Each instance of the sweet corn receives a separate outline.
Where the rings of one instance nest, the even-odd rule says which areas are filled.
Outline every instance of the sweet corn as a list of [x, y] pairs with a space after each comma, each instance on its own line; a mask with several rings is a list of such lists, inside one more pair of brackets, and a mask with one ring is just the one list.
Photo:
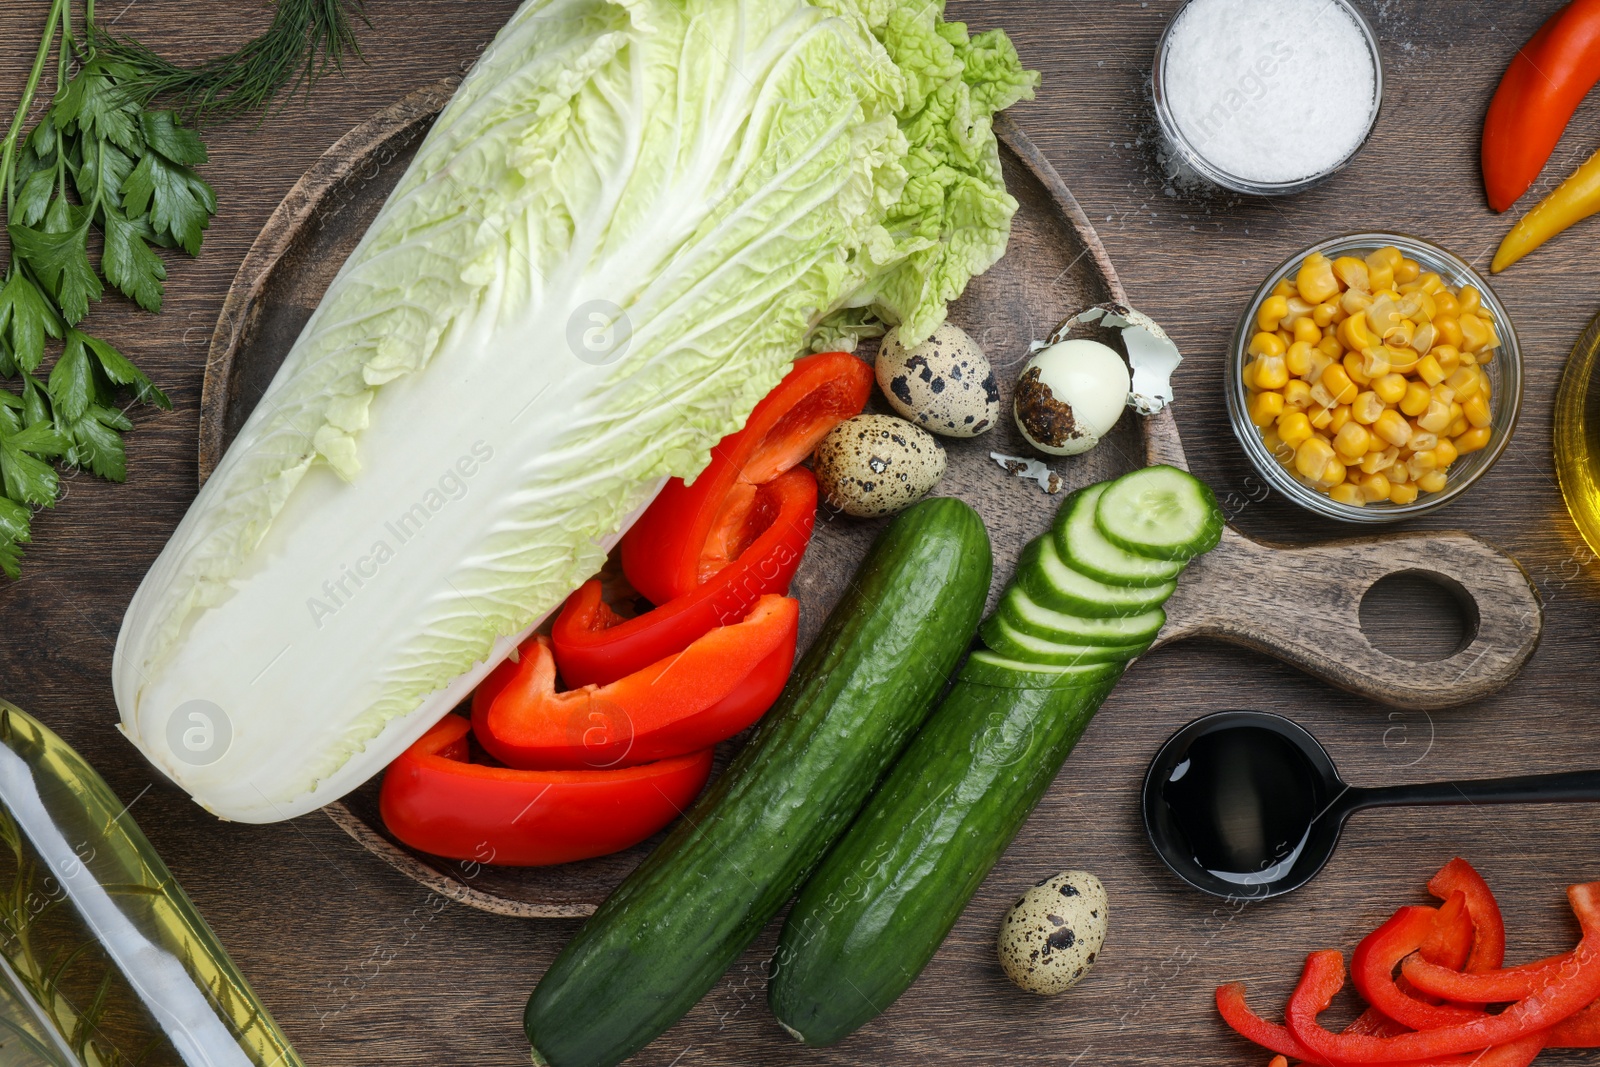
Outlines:
[[1453, 444], [1459, 454], [1463, 455], [1483, 449], [1489, 444], [1491, 431], [1486, 427], [1472, 428], [1455, 438]]
[[1489, 327], [1474, 314], [1462, 314], [1458, 320], [1463, 339], [1459, 345], [1464, 351], [1478, 353], [1487, 347], [1492, 336]]
[[1334, 323], [1341, 310], [1339, 304], [1333, 300], [1329, 300], [1317, 305], [1313, 310], [1311, 318], [1314, 324], [1320, 329], [1325, 329]]
[[[1448, 404], [1435, 399], [1430, 401], [1429, 405], [1425, 413], [1418, 418], [1418, 425], [1422, 430], [1436, 434], [1445, 430], [1450, 426], [1451, 420]], [[1430, 445], [1413, 445], [1413, 447], [1433, 447]]]
[[1459, 348], [1464, 344], [1464, 337], [1459, 317], [1455, 315], [1442, 315], [1431, 321], [1436, 331], [1437, 342]]
[[1387, 405], [1394, 405], [1399, 403], [1406, 393], [1408, 382], [1402, 374], [1391, 372], [1375, 380], [1373, 384], [1373, 390], [1381, 401]]
[[1301, 298], [1312, 303], [1320, 303], [1339, 292], [1339, 284], [1334, 272], [1332, 263], [1323, 254], [1315, 253], [1306, 258], [1296, 276], [1295, 286]]
[[1457, 417], [1452, 423], [1446, 432], [1447, 436], [1455, 440], [1460, 437], [1471, 429], [1470, 425], [1464, 417]]
[[1418, 496], [1418, 489], [1414, 486], [1407, 484], [1390, 484], [1389, 500], [1396, 505], [1408, 505], [1414, 503]]
[[[1375, 475], [1392, 467], [1398, 460], [1399, 450], [1392, 446], [1388, 446], [1377, 452], [1369, 452], [1360, 462], [1360, 470], [1369, 475]], [[1374, 434], [1372, 439], [1382, 442]]]
[[1274, 333], [1262, 331], [1255, 334], [1252, 338], [1247, 349], [1248, 354], [1255, 356], [1281, 356], [1286, 353], [1287, 347], [1283, 340]]
[[1365, 291], [1352, 289], [1345, 292], [1339, 298], [1340, 309], [1348, 316], [1361, 316], [1373, 302], [1371, 294]]
[[1442, 470], [1448, 468], [1459, 457], [1459, 453], [1453, 442], [1448, 439], [1442, 439], [1434, 449], [1436, 468]]
[[1390, 444], [1397, 447], [1404, 447], [1409, 441], [1412, 431], [1411, 427], [1399, 413], [1392, 409], [1386, 409], [1373, 424], [1373, 432]]
[[1269, 332], [1275, 330], [1280, 322], [1288, 313], [1288, 301], [1285, 293], [1276, 292], [1264, 300], [1257, 314], [1256, 323], [1258, 330]]
[[1339, 325], [1336, 337], [1346, 349], [1353, 351], [1361, 351], [1367, 348], [1377, 346], [1382, 339], [1370, 328], [1367, 316], [1354, 314]]
[[1387, 500], [1391, 489], [1391, 484], [1386, 476], [1381, 473], [1374, 473], [1367, 476], [1360, 486], [1367, 502], [1374, 503]]
[[1377, 421], [1385, 407], [1384, 402], [1375, 390], [1369, 390], [1359, 394], [1351, 404], [1352, 417], [1358, 424], [1369, 426]]
[[1409, 472], [1404, 462], [1397, 462], [1385, 472], [1392, 485], [1408, 484], [1411, 480]]
[[1424, 430], [1420, 430], [1413, 433], [1407, 447], [1413, 452], [1434, 451], [1439, 443], [1439, 435], [1435, 432]]
[[[1444, 380], [1447, 376], [1438, 362], [1432, 355], [1426, 355], [1421, 357], [1416, 366], [1417, 375], [1430, 387], [1437, 385]], [[1258, 381], [1260, 380], [1258, 370]]]
[[[1364, 369], [1366, 359], [1364, 355], [1360, 353], [1351, 352], [1346, 354], [1341, 362], [1350, 380], [1360, 388], [1364, 388], [1370, 384], [1371, 379]], [[1388, 371], [1388, 363], [1379, 356], [1378, 359], [1385, 373]], [[1367, 350], [1373, 352], [1379, 350]]]
[[1279, 418], [1277, 424], [1278, 435], [1287, 446], [1296, 447], [1313, 437], [1313, 427], [1304, 411], [1294, 410], [1284, 412]]
[[1322, 481], [1329, 465], [1336, 462], [1333, 448], [1325, 441], [1319, 438], [1313, 437], [1300, 444], [1296, 451], [1295, 470], [1303, 477], [1314, 482]]
[[1289, 377], [1285, 359], [1280, 356], [1263, 355], [1256, 358], [1254, 380], [1256, 390], [1274, 390], [1281, 389], [1287, 384]]
[[1428, 354], [1434, 347], [1437, 340], [1437, 329], [1429, 322], [1417, 327], [1408, 342], [1408, 346], [1420, 354]]
[[1432, 399], [1431, 392], [1422, 382], [1412, 381], [1407, 384], [1405, 395], [1397, 403], [1398, 410], [1405, 415], [1413, 417], [1418, 416], [1425, 412]]
[[1298, 378], [1304, 377], [1311, 367], [1312, 354], [1315, 350], [1310, 342], [1297, 341], [1288, 348], [1285, 358], [1285, 363], [1288, 373]]
[[1305, 382], [1297, 378], [1289, 381], [1283, 388], [1284, 405], [1287, 410], [1300, 411], [1306, 410], [1311, 405], [1310, 386]]
[[1347, 404], [1353, 401], [1358, 392], [1344, 366], [1336, 364], [1327, 367], [1322, 373], [1320, 381], [1337, 404]]
[[1323, 470], [1323, 475], [1320, 480], [1321, 484], [1330, 488], [1343, 484], [1346, 480], [1348, 472], [1347, 466], [1336, 458], [1328, 461]]
[[1456, 295], [1461, 314], [1475, 314], [1482, 305], [1481, 294], [1474, 286], [1468, 285], [1462, 287]]
[[1309, 414], [1311, 426], [1316, 430], [1324, 430], [1328, 429], [1333, 419], [1333, 408], [1314, 405]]
[[1370, 435], [1366, 427], [1355, 421], [1348, 421], [1338, 430], [1334, 439], [1334, 447], [1337, 452], [1353, 461], [1359, 460], [1367, 454]]
[[1249, 416], [1253, 424], [1259, 428], [1270, 425], [1284, 412], [1285, 400], [1283, 392], [1265, 391], [1254, 394], [1249, 403]]
[[1321, 352], [1330, 360], [1338, 359], [1343, 353], [1344, 347], [1336, 335], [1334, 336], [1325, 336], [1316, 347]]
[[1420, 491], [1432, 493], [1442, 491], [1447, 485], [1447, 473], [1437, 469], [1429, 472], [1417, 479], [1416, 485]]
[[1394, 280], [1398, 283], [1409, 283], [1417, 280], [1421, 274], [1420, 265], [1414, 260], [1404, 258], [1393, 267]]
[[1332, 418], [1327, 428], [1329, 432], [1336, 434], [1342, 430], [1351, 420], [1351, 405], [1345, 404], [1332, 409]]
[[1414, 350], [1408, 347], [1396, 347], [1385, 345], [1383, 349], [1384, 358], [1389, 362], [1391, 370], [1404, 374], [1409, 374], [1414, 370], [1419, 360], [1419, 354]]
[[1363, 507], [1368, 501], [1364, 488], [1349, 482], [1332, 487], [1328, 493], [1329, 498], [1337, 502], [1351, 506]]
[[1436, 311], [1434, 317], [1446, 315], [1453, 316], [1459, 314], [1459, 304], [1456, 296], [1445, 289], [1433, 294]]
[[1322, 336], [1321, 327], [1310, 317], [1302, 316], [1294, 319], [1291, 329], [1293, 341], [1313, 344], [1321, 340]]
[[1455, 399], [1454, 391], [1446, 381], [1434, 386], [1430, 391], [1434, 401], [1444, 404], [1448, 408], [1454, 405]]
[[1462, 355], [1458, 349], [1452, 345], [1436, 344], [1431, 352], [1433, 356], [1447, 373], [1454, 373], [1462, 364]]
[[1352, 256], [1341, 256], [1333, 261], [1333, 271], [1346, 289], [1369, 290], [1368, 268], [1363, 260]]
[[1482, 374], [1474, 367], [1462, 367], [1453, 372], [1445, 381], [1453, 391], [1453, 398], [1464, 402], [1480, 392]]
[[1309, 393], [1313, 406], [1323, 409], [1330, 409], [1337, 406], [1337, 402], [1325, 385], [1320, 381], [1310, 386]]
[[1486, 399], [1481, 391], [1477, 394], [1462, 404], [1464, 418], [1473, 428], [1486, 428], [1490, 426], [1492, 415]]

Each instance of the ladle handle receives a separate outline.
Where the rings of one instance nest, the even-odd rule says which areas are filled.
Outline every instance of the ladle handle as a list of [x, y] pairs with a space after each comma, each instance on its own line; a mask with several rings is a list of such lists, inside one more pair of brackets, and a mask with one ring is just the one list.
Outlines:
[[1350, 788], [1335, 805], [1346, 813], [1373, 807], [1420, 805], [1453, 805], [1557, 802], [1600, 802], [1600, 769], [1560, 773], [1405, 785], [1376, 788]]
[[[1229, 527], [1218, 548], [1194, 561], [1167, 607], [1168, 619], [1157, 645], [1191, 636], [1210, 636], [1265, 652], [1339, 687], [1393, 707], [1430, 710], [1455, 706], [1492, 694], [1515, 676], [1539, 641], [1543, 614], [1536, 589], [1517, 561], [1468, 533], [1403, 533], [1303, 547], [1281, 546], [1253, 541]], [[1412, 662], [1393, 657], [1373, 645], [1361, 630], [1360, 605], [1370, 587], [1387, 576], [1408, 573], [1428, 576], [1456, 593], [1467, 614], [1469, 641], [1458, 653], [1438, 661]]]

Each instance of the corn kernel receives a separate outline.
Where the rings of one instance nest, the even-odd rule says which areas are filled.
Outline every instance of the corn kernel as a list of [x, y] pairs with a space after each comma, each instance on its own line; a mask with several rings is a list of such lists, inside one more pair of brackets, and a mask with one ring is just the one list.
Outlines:
[[1431, 353], [1445, 371], [1449, 374], [1454, 373], [1462, 364], [1462, 355], [1458, 349], [1453, 346], [1443, 344], [1434, 346]]
[[[1418, 361], [1416, 369], [1418, 376], [1430, 386], [1437, 385], [1445, 379], [1446, 375], [1439, 363], [1432, 355], [1424, 356]], [[1258, 382], [1261, 380], [1258, 372]]]
[[[1387, 470], [1395, 464], [1398, 458], [1398, 449], [1392, 446], [1387, 446], [1378, 452], [1369, 452], [1360, 462], [1360, 470], [1369, 475], [1374, 475]], [[1382, 441], [1373, 434], [1375, 440]]]
[[1364, 315], [1352, 315], [1339, 325], [1336, 337], [1350, 351], [1361, 351], [1367, 348], [1377, 346], [1382, 340], [1370, 327], [1368, 318]]
[[1422, 382], [1410, 381], [1407, 385], [1405, 394], [1397, 404], [1400, 412], [1407, 416], [1417, 416], [1425, 413], [1432, 399], [1431, 392]]
[[1289, 374], [1297, 378], [1303, 378], [1311, 367], [1312, 354], [1315, 350], [1312, 344], [1298, 341], [1288, 347], [1285, 359], [1285, 365]]
[[1313, 406], [1323, 409], [1330, 409], [1337, 406], [1337, 401], [1323, 383], [1319, 381], [1310, 386], [1309, 394]]
[[1404, 258], [1394, 266], [1394, 280], [1399, 283], [1406, 283], [1416, 281], [1421, 273], [1420, 266], [1415, 260]]
[[1459, 317], [1455, 315], [1441, 315], [1433, 320], [1432, 324], [1435, 328], [1438, 342], [1459, 348], [1463, 345], [1464, 339]]
[[1359, 391], [1354, 384], [1344, 365], [1334, 364], [1326, 368], [1321, 375], [1320, 381], [1337, 404], [1347, 404], [1353, 401]]
[[1329, 464], [1334, 463], [1334, 452], [1331, 446], [1321, 439], [1314, 437], [1305, 441], [1297, 448], [1295, 460], [1295, 469], [1302, 476], [1314, 482], [1322, 481]]
[[1474, 286], [1468, 285], [1462, 287], [1456, 295], [1459, 306], [1460, 314], [1475, 314], [1481, 306], [1481, 294]]
[[1392, 484], [1390, 488], [1389, 500], [1396, 505], [1408, 505], [1414, 503], [1419, 495], [1416, 487], [1408, 484]]
[[1410, 474], [1404, 462], [1397, 462], [1385, 472], [1392, 485], [1409, 484], [1412, 480]]
[[1276, 334], [1262, 331], [1254, 334], [1247, 348], [1247, 354], [1254, 356], [1283, 356], [1288, 348]]
[[1322, 338], [1321, 328], [1310, 317], [1301, 316], [1294, 319], [1291, 328], [1292, 339], [1291, 343], [1303, 341], [1309, 344], [1314, 344]]
[[1408, 443], [1412, 431], [1411, 427], [1402, 416], [1391, 408], [1383, 412], [1373, 425], [1373, 432], [1390, 444], [1400, 448]]
[[1253, 424], [1259, 428], [1267, 426], [1275, 421], [1284, 412], [1285, 400], [1283, 392], [1265, 391], [1254, 394], [1249, 404], [1249, 416]]
[[[1451, 421], [1448, 404], [1433, 398], [1430, 402], [1425, 413], [1418, 418], [1418, 425], [1421, 429], [1435, 434], [1448, 429]], [[1415, 445], [1412, 447], [1432, 447], [1432, 446]]]
[[1333, 419], [1332, 408], [1328, 407], [1317, 406], [1310, 410], [1309, 416], [1311, 425], [1314, 429], [1319, 431], [1328, 429]]
[[1330, 300], [1317, 305], [1312, 312], [1311, 318], [1314, 324], [1319, 330], [1327, 328], [1334, 322], [1340, 311], [1339, 305], [1336, 301]]
[[1336, 434], [1342, 430], [1351, 420], [1351, 405], [1345, 404], [1332, 408], [1332, 418], [1327, 428], [1329, 432]]
[[1439, 442], [1438, 433], [1425, 430], [1421, 430], [1413, 433], [1407, 447], [1416, 454], [1425, 451], [1431, 452], [1436, 449]]
[[1420, 286], [1419, 295], [1431, 297], [1440, 292], [1446, 291], [1446, 284], [1440, 275], [1435, 272], [1429, 272], [1422, 275], [1418, 280]]
[[1481, 390], [1481, 373], [1474, 367], [1462, 367], [1453, 372], [1446, 380], [1446, 384], [1453, 392], [1453, 399], [1463, 402], [1478, 394]]
[[1313, 436], [1313, 430], [1308, 417], [1302, 410], [1287, 411], [1280, 416], [1277, 423], [1278, 434], [1284, 443], [1292, 447], [1297, 447]]
[[1320, 482], [1323, 486], [1332, 487], [1343, 484], [1347, 480], [1348, 469], [1345, 463], [1336, 458], [1328, 461], [1324, 468]]
[[1485, 397], [1480, 393], [1463, 403], [1463, 415], [1468, 423], [1474, 428], [1486, 428], [1490, 426], [1492, 418], [1492, 414]]
[[1458, 416], [1447, 430], [1446, 435], [1453, 439], [1458, 438], [1469, 431], [1471, 429], [1470, 425], [1464, 417]]
[[1360, 485], [1366, 502], [1375, 503], [1387, 500], [1391, 489], [1391, 485], [1387, 477], [1381, 473], [1374, 473], [1367, 476]]
[[1462, 314], [1458, 320], [1463, 339], [1459, 347], [1466, 351], [1476, 353], [1487, 347], [1491, 337], [1490, 329], [1474, 314]]
[[1362, 507], [1368, 502], [1364, 489], [1360, 486], [1348, 482], [1333, 487], [1329, 491], [1328, 495], [1330, 499], [1349, 506]]
[[1353, 461], [1358, 460], [1367, 454], [1369, 440], [1371, 436], [1365, 426], [1355, 421], [1348, 421], [1337, 431], [1334, 441], [1334, 447], [1337, 452]]
[[1435, 469], [1435, 457], [1432, 449], [1413, 454], [1405, 463], [1413, 481], [1417, 480]]
[[1310, 387], [1306, 382], [1297, 378], [1289, 381], [1283, 388], [1285, 410], [1304, 411], [1311, 405]]
[[1368, 290], [1369, 284], [1367, 264], [1362, 259], [1352, 256], [1342, 256], [1335, 259], [1332, 265], [1334, 273], [1347, 289]]
[[1436, 307], [1435, 316], [1454, 316], [1459, 314], [1459, 304], [1455, 296], [1447, 290], [1443, 290], [1432, 295]]
[[1436, 468], [1442, 470], [1448, 468], [1459, 457], [1459, 453], [1453, 442], [1448, 439], [1441, 439], [1434, 450], [1435, 456]]
[[1364, 290], [1348, 290], [1338, 298], [1340, 309], [1346, 316], [1356, 316], [1364, 314], [1373, 301], [1372, 295]]
[[1413, 295], [1420, 306], [1415, 316], [1419, 323], [1431, 321], [1437, 313], [1437, 305], [1434, 292], [1420, 291]]
[[1447, 485], [1447, 474], [1440, 470], [1432, 470], [1417, 479], [1417, 487], [1420, 491], [1432, 493], [1442, 491]]
[[1385, 345], [1383, 349], [1384, 358], [1389, 362], [1391, 370], [1404, 374], [1409, 374], [1414, 370], [1420, 358], [1418, 353], [1410, 347], [1396, 347]]
[[[1362, 353], [1351, 352], [1346, 354], [1341, 362], [1350, 380], [1360, 388], [1366, 388], [1370, 383], [1371, 379], [1364, 369], [1366, 358]], [[1384, 372], [1389, 371], [1387, 360], [1382, 360], [1380, 355], [1376, 360], [1381, 363]], [[1369, 349], [1368, 352], [1378, 352], [1382, 350]]]
[[1358, 424], [1369, 426], [1377, 421], [1385, 407], [1384, 402], [1375, 391], [1369, 390], [1359, 394], [1351, 404], [1352, 417]]
[[[1431, 393], [1434, 400], [1445, 405], [1450, 409], [1455, 403], [1455, 395], [1447, 380], [1433, 387]], [[1449, 417], [1454, 418], [1454, 413]]]
[[1483, 449], [1490, 443], [1490, 430], [1486, 427], [1472, 428], [1455, 438], [1453, 443], [1459, 454], [1463, 455]]
[[1280, 293], [1276, 293], [1264, 300], [1257, 314], [1256, 324], [1259, 331], [1272, 331], [1276, 329], [1278, 324], [1288, 314], [1288, 304], [1287, 295]]
[[1407, 345], [1420, 354], [1428, 354], [1434, 347], [1439, 336], [1436, 329], [1431, 322], [1426, 322], [1415, 328]]
[[1301, 298], [1312, 303], [1320, 303], [1339, 293], [1339, 285], [1334, 272], [1332, 263], [1321, 253], [1313, 253], [1304, 260], [1296, 276], [1295, 286]]
[[1384, 404], [1391, 405], [1398, 404], [1405, 394], [1407, 389], [1408, 383], [1404, 375], [1392, 372], [1382, 376], [1374, 381], [1373, 390]]
[[1289, 378], [1285, 359], [1280, 356], [1261, 355], [1255, 361], [1254, 381], [1256, 389], [1269, 390], [1282, 389], [1287, 383]]
[[1336, 335], [1334, 336], [1325, 336], [1316, 347], [1331, 360], [1340, 358], [1344, 351], [1344, 346]]

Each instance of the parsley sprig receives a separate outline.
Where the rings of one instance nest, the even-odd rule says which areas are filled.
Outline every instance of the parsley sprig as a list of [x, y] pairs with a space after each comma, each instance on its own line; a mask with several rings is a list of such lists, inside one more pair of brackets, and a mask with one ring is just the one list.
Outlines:
[[[178, 110], [155, 106], [158, 99], [172, 99], [194, 119], [263, 109], [285, 87], [340, 67], [345, 54], [358, 54], [351, 19], [361, 15], [360, 0], [280, 0], [269, 30], [236, 52], [189, 68], [162, 58], [135, 40], [111, 36], [96, 28], [93, 0], [83, 3], [81, 32], [74, 32], [74, 0], [50, 0], [46, 23], [21, 99], [0, 147], [0, 180], [10, 252], [0, 279], [0, 377], [16, 386], [0, 385], [0, 570], [15, 579], [36, 509], [54, 507], [60, 492], [59, 468], [82, 469], [117, 483], [127, 478], [123, 434], [132, 427], [125, 408], [136, 403], [170, 410], [169, 398], [111, 343], [80, 328], [94, 303], [111, 287], [151, 313], [161, 309], [168, 270], [158, 247], [197, 255], [217, 206], [216, 194], [195, 168], [207, 162], [206, 148]], [[22, 134], [53, 59], [56, 89], [43, 115], [23, 138]]]

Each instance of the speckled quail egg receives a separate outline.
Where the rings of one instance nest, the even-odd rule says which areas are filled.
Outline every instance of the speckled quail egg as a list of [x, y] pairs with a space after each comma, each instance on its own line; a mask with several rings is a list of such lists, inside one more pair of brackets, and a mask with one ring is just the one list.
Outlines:
[[913, 347], [902, 346], [897, 328], [887, 333], [875, 362], [876, 379], [890, 405], [903, 417], [936, 434], [961, 438], [975, 437], [991, 428], [999, 419], [999, 391], [990, 363], [979, 346], [959, 327], [949, 324], [939, 326], [926, 341]]
[[1015, 420], [1029, 444], [1050, 455], [1075, 455], [1092, 449], [1116, 425], [1128, 400], [1132, 380], [1122, 356], [1102, 343], [1086, 339], [1074, 339], [1052, 345], [1035, 354], [1025, 366], [1015, 389], [1014, 408]]
[[840, 510], [855, 517], [879, 517], [900, 511], [924, 496], [941, 478], [947, 465], [944, 450], [930, 434], [902, 419], [884, 415], [869, 414], [853, 417], [832, 430], [815, 451], [813, 465], [823, 499]]
[[1061, 994], [1082, 980], [1094, 964], [1103, 945], [1107, 931], [1108, 903], [1103, 884], [1091, 873], [1070, 870], [1038, 883], [1021, 897], [1002, 922], [997, 944], [998, 958], [1007, 976], [1023, 990], [1043, 995]]

